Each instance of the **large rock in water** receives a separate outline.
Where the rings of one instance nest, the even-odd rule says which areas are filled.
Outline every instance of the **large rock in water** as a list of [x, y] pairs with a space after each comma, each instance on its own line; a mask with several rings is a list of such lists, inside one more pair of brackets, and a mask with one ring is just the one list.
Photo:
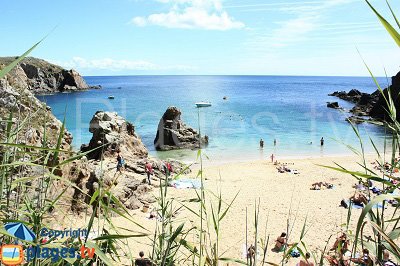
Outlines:
[[[35, 94], [39, 94], [85, 90], [90, 88], [79, 73], [74, 70], [67, 70], [59, 66], [50, 63], [41, 59], [31, 57], [27, 57], [9, 73], [13, 79], [16, 79], [16, 83], [21, 87], [26, 87]], [[17, 58], [15, 57], [0, 57], [0, 68], [7, 65]]]
[[139, 137], [135, 134], [135, 130], [133, 125], [122, 117], [117, 115], [117, 113], [97, 111], [90, 122], [89, 130], [93, 135], [88, 145], [82, 145], [80, 150], [84, 152], [96, 149], [88, 154], [88, 158], [99, 160], [105, 157], [115, 156], [118, 150], [124, 158], [146, 158], [149, 153]]
[[[155, 148], [158, 150], [188, 149], [192, 149], [199, 148], [199, 134], [192, 128], [186, 125], [181, 119], [181, 111], [176, 107], [172, 106], [167, 108], [159, 123], [157, 132], [156, 137], [154, 141]], [[204, 139], [202, 139], [202, 143], [204, 143]]]

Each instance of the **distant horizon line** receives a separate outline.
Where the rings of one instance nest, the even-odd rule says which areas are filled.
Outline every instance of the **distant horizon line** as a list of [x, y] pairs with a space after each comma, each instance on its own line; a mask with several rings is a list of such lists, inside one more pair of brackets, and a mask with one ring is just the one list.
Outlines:
[[[247, 77], [352, 77], [359, 78], [357, 77], [364, 78], [374, 78], [368, 75], [363, 76], [359, 75], [355, 76], [347, 75], [300, 75], [288, 74], [290, 75], [274, 74], [134, 74], [130, 75], [128, 74], [126, 75], [81, 75], [84, 77], [144, 77], [149, 76], [147, 77], [156, 76], [191, 76], [211, 76], [209, 77], [216, 76]], [[390, 78], [393, 76], [384, 77], [386, 76], [373, 76], [376, 78]]]

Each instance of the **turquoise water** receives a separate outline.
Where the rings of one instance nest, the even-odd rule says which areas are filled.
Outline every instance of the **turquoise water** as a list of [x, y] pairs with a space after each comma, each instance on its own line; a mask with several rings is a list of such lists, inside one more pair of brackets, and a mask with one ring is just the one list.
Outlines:
[[[283, 76], [119, 76], [117, 77], [85, 77], [86, 81], [92, 85], [102, 85], [104, 89], [72, 93], [43, 96], [39, 97], [48, 104], [59, 119], [63, 118], [66, 109], [66, 121], [67, 127], [74, 137], [74, 146], [78, 147], [83, 143], [87, 143], [91, 137], [88, 128], [90, 119], [97, 110], [115, 111], [135, 124], [136, 130], [152, 155], [162, 157], [186, 158], [196, 156], [194, 151], [182, 151], [163, 153], [154, 151], [153, 142], [159, 120], [168, 106], [174, 105], [182, 109], [184, 122], [198, 129], [198, 112], [193, 103], [200, 101], [211, 101], [212, 107], [200, 109], [200, 119], [201, 133], [209, 136], [210, 144], [205, 151], [211, 159], [218, 160], [240, 159], [242, 160], [267, 158], [272, 152], [281, 156], [312, 156], [350, 154], [349, 149], [337, 141], [353, 145], [358, 143], [355, 134], [345, 119], [349, 115], [326, 107], [326, 101], [338, 101], [341, 106], [349, 109], [353, 105], [327, 95], [334, 91], [356, 89], [366, 92], [372, 92], [376, 90], [372, 80], [366, 77], [305, 77]], [[383, 142], [384, 133], [382, 128], [367, 124], [363, 124], [359, 126], [366, 143], [368, 134], [379, 143]], [[260, 137], [266, 142], [263, 150], [259, 148]], [[323, 149], [318, 143], [322, 136], [326, 140]], [[386, 79], [380, 79], [382, 86], [386, 84]], [[115, 100], [108, 100], [109, 95], [115, 96]], [[277, 139], [277, 146], [273, 145], [273, 139]], [[225, 95], [228, 99], [222, 100]]]

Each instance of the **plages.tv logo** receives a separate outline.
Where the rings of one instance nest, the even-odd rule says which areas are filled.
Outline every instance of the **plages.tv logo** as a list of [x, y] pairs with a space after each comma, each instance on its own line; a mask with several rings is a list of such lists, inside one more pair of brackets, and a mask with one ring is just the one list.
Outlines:
[[[31, 245], [25, 247], [25, 253], [23, 246], [18, 244], [18, 240], [22, 240], [32, 242], [38, 237], [25, 225], [21, 223], [9, 223], [4, 226], [8, 234], [16, 238], [16, 241], [14, 245], [6, 244], [2, 245], [0, 251], [0, 260], [5, 266], [21, 265], [24, 261], [28, 262], [34, 259], [51, 259], [52, 262], [57, 262], [60, 258], [64, 259], [68, 258], [73, 259], [92, 259], [95, 254], [95, 249], [82, 246], [79, 248], [75, 246], [73, 247], [69, 247], [64, 245], [60, 247], [53, 247], [46, 246], [47, 239], [55, 240], [56, 239], [63, 239], [69, 237], [69, 241], [74, 239], [72, 238], [87, 237], [89, 232], [85, 229], [72, 230], [74, 229], [54, 230], [46, 228], [41, 229], [38, 235], [41, 239], [42, 245], [35, 246]], [[72, 245], [71, 241], [69, 245]]]
[[23, 249], [21, 245], [2, 245], [0, 251], [0, 255], [1, 261], [4, 265], [9, 266], [15, 265], [19, 265], [23, 262], [24, 258], [24, 256]]

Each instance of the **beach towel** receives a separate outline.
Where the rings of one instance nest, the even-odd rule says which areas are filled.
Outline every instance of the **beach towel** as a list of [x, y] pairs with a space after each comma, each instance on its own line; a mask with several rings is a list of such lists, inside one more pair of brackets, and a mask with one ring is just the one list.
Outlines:
[[374, 187], [370, 190], [375, 194], [380, 195], [381, 194], [381, 190], [379, 188], [375, 187]]
[[201, 187], [201, 181], [196, 179], [180, 179], [178, 180], [174, 180], [169, 184], [177, 189], [200, 189]]
[[[346, 208], [347, 208], [349, 207], [345, 207], [342, 202], [344, 201], [344, 203], [348, 206], [352, 205], [352, 208], [357, 209], [361, 209], [365, 206], [363, 205], [356, 204], [352, 202], [349, 201], [351, 200], [342, 200], [341, 205], [342, 206]], [[376, 204], [371, 208], [378, 208], [382, 209], [383, 207], [383, 205], [379, 203], [377, 204]]]

